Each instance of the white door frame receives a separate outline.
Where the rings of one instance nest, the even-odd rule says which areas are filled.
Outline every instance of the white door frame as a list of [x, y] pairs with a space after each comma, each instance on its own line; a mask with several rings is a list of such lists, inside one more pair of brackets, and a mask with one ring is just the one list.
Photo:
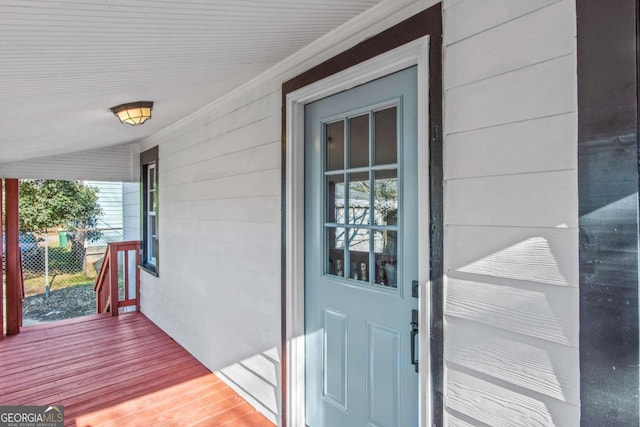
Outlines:
[[286, 228], [285, 232], [286, 252], [286, 349], [286, 406], [288, 427], [305, 427], [305, 397], [304, 258], [304, 131], [305, 125], [304, 106], [309, 103], [368, 82], [417, 64], [418, 114], [418, 234], [419, 326], [419, 357], [421, 369], [419, 375], [419, 418], [421, 427], [430, 426], [431, 404], [431, 395], [429, 375], [430, 353], [429, 326], [430, 322], [428, 285], [429, 279], [429, 68], [428, 60], [429, 36], [425, 36], [288, 94], [286, 98]]

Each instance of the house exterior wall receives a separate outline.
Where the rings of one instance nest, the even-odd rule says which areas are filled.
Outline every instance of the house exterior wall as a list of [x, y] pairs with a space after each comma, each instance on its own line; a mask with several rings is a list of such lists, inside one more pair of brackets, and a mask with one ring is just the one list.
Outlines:
[[236, 98], [230, 105], [213, 112], [200, 123], [147, 141], [145, 145], [159, 145], [159, 278], [143, 273], [141, 279], [142, 311], [209, 368], [219, 373], [274, 422], [279, 414], [280, 315], [280, 93], [276, 82]]
[[475, 1], [444, 2], [444, 48], [445, 127], [444, 131], [445, 217], [445, 403], [449, 425], [487, 424], [542, 425], [579, 425], [578, 278], [577, 137], [576, 22], [575, 1]]
[[[577, 174], [575, 19], [575, 1], [450, 0], [444, 2], [444, 148], [445, 318], [444, 335], [446, 423], [450, 425], [506, 424], [577, 425], [579, 417]], [[281, 86], [282, 82], [429, 6], [433, 1], [387, 1], [199, 112], [141, 143], [141, 150], [159, 146], [159, 231], [160, 255], [159, 278], [142, 273], [142, 311], [206, 365], [220, 375], [274, 422], [279, 416], [280, 401], [281, 179]], [[124, 198], [134, 203], [140, 203], [133, 190]]]

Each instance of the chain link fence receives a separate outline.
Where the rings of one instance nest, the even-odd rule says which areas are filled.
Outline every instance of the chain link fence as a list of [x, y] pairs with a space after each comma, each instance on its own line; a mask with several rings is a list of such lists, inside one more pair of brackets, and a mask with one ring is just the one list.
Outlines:
[[23, 261], [23, 273], [25, 284], [25, 290], [27, 294], [45, 293], [51, 290], [63, 288], [76, 284], [95, 283], [108, 242], [123, 241], [123, 228], [116, 229], [96, 229], [68, 231], [64, 230], [42, 233], [24, 230], [20, 232], [19, 242]]

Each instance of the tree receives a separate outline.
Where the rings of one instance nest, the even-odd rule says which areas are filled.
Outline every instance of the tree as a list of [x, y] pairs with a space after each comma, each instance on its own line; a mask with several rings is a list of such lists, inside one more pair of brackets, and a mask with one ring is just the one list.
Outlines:
[[103, 214], [98, 202], [98, 187], [85, 186], [76, 181], [48, 180], [21, 180], [19, 186], [20, 229], [38, 232], [45, 232], [51, 228], [63, 227], [73, 232], [71, 249], [78, 267], [83, 268], [85, 253], [84, 243], [85, 239], [94, 240], [100, 237], [97, 233], [87, 234], [86, 230], [96, 226], [98, 218]]

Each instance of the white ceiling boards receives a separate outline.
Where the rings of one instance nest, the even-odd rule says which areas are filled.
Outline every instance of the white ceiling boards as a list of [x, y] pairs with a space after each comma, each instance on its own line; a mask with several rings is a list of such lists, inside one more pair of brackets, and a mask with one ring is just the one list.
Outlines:
[[[3, 0], [0, 4], [0, 163], [105, 147], [134, 141], [150, 135], [185, 117], [262, 72], [323, 35], [376, 4], [379, 0], [18, 0]], [[140, 100], [154, 100], [153, 118], [142, 127], [122, 126], [108, 108], [116, 105]]]

